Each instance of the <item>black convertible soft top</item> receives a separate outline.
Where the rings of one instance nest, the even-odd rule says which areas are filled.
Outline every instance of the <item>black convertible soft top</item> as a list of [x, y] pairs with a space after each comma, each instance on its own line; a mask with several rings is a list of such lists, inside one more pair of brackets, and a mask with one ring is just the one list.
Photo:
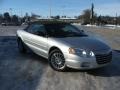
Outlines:
[[30, 22], [30, 24], [45, 24], [43, 25], [48, 24], [70, 24], [70, 23], [62, 21], [54, 20], [47, 20], [45, 21], [38, 21]]

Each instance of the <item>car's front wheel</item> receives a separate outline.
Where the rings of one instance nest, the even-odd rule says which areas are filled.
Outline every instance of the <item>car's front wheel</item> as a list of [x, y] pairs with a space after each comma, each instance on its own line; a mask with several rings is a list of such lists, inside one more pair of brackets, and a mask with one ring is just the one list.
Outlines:
[[20, 38], [18, 38], [17, 43], [18, 41], [18, 46], [19, 52], [24, 53], [26, 52], [26, 49], [24, 44]]
[[60, 50], [56, 49], [52, 51], [49, 56], [49, 63], [52, 68], [57, 71], [65, 71], [66, 69], [65, 59], [64, 56]]

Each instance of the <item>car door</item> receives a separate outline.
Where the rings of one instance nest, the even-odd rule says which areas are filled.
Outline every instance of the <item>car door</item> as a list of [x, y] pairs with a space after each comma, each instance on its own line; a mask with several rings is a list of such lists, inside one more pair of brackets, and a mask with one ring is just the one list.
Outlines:
[[47, 56], [48, 52], [47, 53], [48, 50], [48, 46], [47, 48], [48, 43], [47, 45], [48, 40], [47, 42], [48, 38], [46, 36], [46, 31], [44, 25], [38, 24], [33, 24], [35, 25], [31, 25], [27, 30], [27, 35], [25, 36], [26, 40], [26, 44], [36, 53], [46, 58], [47, 58], [48, 54]]

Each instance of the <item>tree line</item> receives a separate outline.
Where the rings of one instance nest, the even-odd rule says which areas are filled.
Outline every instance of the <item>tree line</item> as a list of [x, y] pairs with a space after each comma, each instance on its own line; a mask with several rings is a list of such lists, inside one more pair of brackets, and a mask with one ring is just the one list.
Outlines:
[[5, 14], [0, 14], [0, 23], [19, 23], [19, 17], [16, 15], [12, 15], [12, 16], [7, 12], [3, 13]]
[[79, 19], [80, 19], [82, 24], [91, 24], [102, 25], [109, 24], [120, 25], [120, 16], [104, 16], [100, 15], [98, 16], [94, 11], [94, 14], [92, 18], [91, 17], [91, 10], [89, 9], [87, 9], [83, 11], [82, 15], [80, 15], [76, 18]]
[[0, 14], [0, 24], [4, 24], [2, 23], [6, 24], [11, 25], [20, 25], [24, 22], [26, 22], [30, 21], [30, 16], [26, 13], [27, 14], [23, 17], [21, 17], [17, 15], [10, 15], [10, 13], [8, 12], [4, 12], [6, 13]]
[[[91, 15], [91, 11], [90, 9], [86, 9], [85, 11], [84, 9], [82, 14], [78, 16], [74, 16], [76, 20], [77, 18], [77, 20], [79, 19], [81, 24], [85, 25], [86, 24], [91, 24], [102, 25], [109, 24], [120, 25], [120, 16], [116, 17], [118, 16], [112, 17], [114, 16], [104, 16], [100, 15], [98, 16], [94, 11], [94, 15], [92, 17]], [[10, 15], [9, 12], [4, 12], [6, 13], [0, 14], [0, 24], [2, 23], [6, 23], [20, 25], [23, 23], [27, 23], [31, 21], [31, 20], [35, 20], [39, 18], [40, 17], [42, 16], [38, 15], [37, 15], [33, 13], [32, 12], [31, 16], [26, 13], [25, 16], [21, 17], [17, 15]], [[56, 15], [58, 16], [51, 16], [52, 19], [54, 19], [67, 18], [67, 16], [63, 15], [65, 16]]]

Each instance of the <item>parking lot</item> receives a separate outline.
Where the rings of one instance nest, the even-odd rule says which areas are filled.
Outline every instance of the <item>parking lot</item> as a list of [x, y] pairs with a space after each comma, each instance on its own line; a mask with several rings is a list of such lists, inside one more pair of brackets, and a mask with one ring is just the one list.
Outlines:
[[51, 69], [48, 64], [47, 60], [31, 52], [29, 52], [26, 54], [20, 54], [17, 48], [16, 35], [16, 30], [19, 28], [24, 28], [24, 26], [20, 27], [8, 26], [0, 26], [0, 90], [119, 90], [120, 88], [120, 30], [111, 30], [92, 27], [80, 27], [83, 29], [90, 35], [103, 41], [111, 46], [113, 50], [113, 60], [111, 64], [103, 68], [95, 70], [89, 71], [83, 71], [70, 69], [66, 72], [58, 72]]

